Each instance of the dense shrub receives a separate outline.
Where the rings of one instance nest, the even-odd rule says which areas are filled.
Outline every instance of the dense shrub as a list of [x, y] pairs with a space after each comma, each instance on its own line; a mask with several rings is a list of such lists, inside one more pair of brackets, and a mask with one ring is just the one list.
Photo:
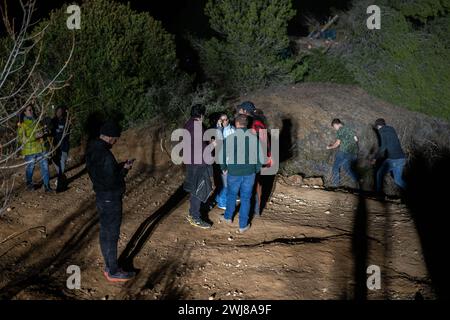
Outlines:
[[217, 33], [216, 37], [197, 43], [200, 54], [201, 64], [207, 76], [217, 84], [235, 92], [241, 92], [275, 83], [289, 83], [298, 81], [302, 79], [306, 68], [300, 61], [290, 53], [287, 27], [288, 21], [296, 14], [292, 8], [290, 0], [262, 0], [258, 1], [236, 0], [209, 0], [204, 11], [209, 18], [211, 28]]
[[81, 7], [81, 30], [68, 30], [66, 26], [67, 14], [64, 7], [51, 13], [49, 20], [43, 22], [38, 28], [49, 23], [43, 42], [42, 61], [39, 70], [44, 76], [53, 74], [55, 66], [61, 66], [66, 60], [72, 46], [72, 37], [75, 36], [75, 48], [72, 58], [64, 75], [69, 81], [69, 86], [56, 92], [55, 102], [70, 106], [75, 117], [74, 126], [74, 136], [81, 137], [86, 121], [90, 114], [99, 112], [105, 116], [116, 117], [120, 116], [125, 127], [149, 118], [159, 113], [163, 113], [170, 118], [181, 109], [186, 108], [187, 101], [183, 100], [184, 95], [191, 92], [191, 79], [178, 70], [174, 41], [174, 37], [165, 31], [160, 23], [146, 13], [136, 13], [128, 6], [105, 0], [90, 0], [83, 3]]
[[308, 65], [308, 69], [305, 78], [305, 82], [323, 82], [347, 84], [355, 84], [355, 80], [353, 77], [352, 73], [348, 71], [344, 63], [341, 58], [325, 53], [320, 50], [313, 50], [309, 55], [305, 57], [305, 61]]
[[[353, 7], [342, 21], [348, 34], [349, 40], [343, 51], [347, 67], [354, 75], [359, 84], [369, 92], [392, 103], [431, 115], [450, 120], [450, 63], [450, 51], [448, 43], [449, 15], [442, 5], [437, 9], [428, 11], [428, 15], [436, 14], [438, 16], [427, 16], [427, 23], [421, 25], [408, 17], [422, 18], [426, 11], [421, 10], [423, 2], [415, 1], [410, 2], [402, 1], [378, 1], [382, 12], [381, 19], [381, 30], [368, 30], [366, 23], [367, 16], [366, 9], [374, 1], [355, 1]], [[443, 3], [448, 1], [429, 1], [429, 3]]]

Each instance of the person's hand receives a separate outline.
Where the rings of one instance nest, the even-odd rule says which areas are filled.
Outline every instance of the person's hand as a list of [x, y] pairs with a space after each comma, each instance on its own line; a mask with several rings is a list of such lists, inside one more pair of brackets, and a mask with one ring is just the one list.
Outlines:
[[328, 150], [332, 149], [330, 145], [327, 145], [326, 148]]
[[124, 167], [125, 169], [130, 170], [132, 168], [132, 164], [127, 162], [125, 162]]
[[129, 159], [125, 162], [124, 167], [125, 169], [130, 170], [132, 168], [134, 160], [131, 160]]

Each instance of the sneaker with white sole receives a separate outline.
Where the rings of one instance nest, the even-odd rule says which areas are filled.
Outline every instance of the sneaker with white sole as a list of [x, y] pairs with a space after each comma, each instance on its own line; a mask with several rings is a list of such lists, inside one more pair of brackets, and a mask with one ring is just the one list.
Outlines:
[[111, 282], [125, 282], [130, 280], [136, 276], [135, 272], [131, 272], [125, 271], [121, 269], [117, 270], [117, 272], [113, 274], [106, 268], [104, 271], [104, 274], [107, 280]]
[[194, 218], [189, 214], [188, 213], [187, 219], [190, 224], [197, 227], [204, 229], [209, 229], [211, 228], [211, 224], [201, 219], [195, 218]]
[[243, 228], [239, 228], [239, 233], [243, 233], [249, 230], [251, 226], [249, 223], [247, 226]]

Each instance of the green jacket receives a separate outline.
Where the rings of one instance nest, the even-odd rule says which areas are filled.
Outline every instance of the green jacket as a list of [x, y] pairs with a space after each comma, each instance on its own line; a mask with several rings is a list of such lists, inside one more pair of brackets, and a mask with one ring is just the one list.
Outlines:
[[24, 156], [36, 154], [41, 153], [46, 151], [44, 144], [44, 139], [42, 138], [36, 139], [35, 136], [42, 131], [42, 129], [39, 124], [34, 120], [30, 119], [26, 119], [19, 125], [18, 132], [18, 141], [21, 147], [21, 154]]
[[[223, 158], [220, 166], [222, 170], [227, 170], [229, 175], [234, 176], [245, 176], [257, 173], [261, 170], [263, 160], [259, 154], [262, 149], [261, 145], [256, 135], [253, 134], [246, 129], [236, 129], [235, 133], [231, 134], [223, 141], [223, 145], [220, 151], [223, 152], [218, 156]], [[234, 140], [234, 144], [231, 144], [234, 148], [227, 150], [227, 141], [233, 142], [229, 140]], [[249, 136], [245, 140], [241, 138], [237, 139], [240, 134], [246, 134]], [[243, 159], [239, 159], [239, 153], [242, 158]], [[240, 148], [237, 148], [239, 144]]]

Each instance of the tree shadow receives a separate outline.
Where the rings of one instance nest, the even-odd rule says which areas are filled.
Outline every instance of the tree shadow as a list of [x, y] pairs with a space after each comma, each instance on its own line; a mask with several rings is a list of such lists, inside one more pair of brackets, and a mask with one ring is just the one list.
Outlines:
[[[68, 217], [49, 234], [46, 235], [46, 239], [34, 245], [17, 260], [14, 264], [18, 266], [25, 264], [31, 259], [32, 261], [30, 265], [22, 274], [6, 284], [0, 290], [0, 299], [11, 299], [23, 290], [32, 285], [37, 284], [41, 287], [51, 287], [51, 282], [56, 280], [49, 276], [55, 270], [57, 270], [67, 263], [73, 255], [80, 252], [81, 248], [93, 239], [98, 220], [95, 210], [95, 203], [92, 198], [84, 202], [82, 206]], [[75, 229], [72, 235], [55, 255], [51, 255], [51, 244], [56, 243], [67, 230], [71, 228], [71, 223], [76, 220], [79, 215], [90, 211], [91, 214], [82, 225]], [[35, 252], [42, 252], [49, 251], [48, 254], [35, 262], [32, 256]]]
[[436, 294], [439, 299], [450, 299], [450, 279], [448, 276], [448, 269], [447, 258], [445, 253], [449, 246], [448, 227], [450, 224], [450, 216], [445, 208], [448, 208], [448, 183], [450, 180], [450, 149], [446, 147], [432, 146], [434, 147], [417, 148], [412, 152], [407, 169], [405, 173], [405, 180], [407, 184], [407, 189], [405, 193], [405, 202], [414, 221], [420, 240], [423, 254], [432, 284]]

